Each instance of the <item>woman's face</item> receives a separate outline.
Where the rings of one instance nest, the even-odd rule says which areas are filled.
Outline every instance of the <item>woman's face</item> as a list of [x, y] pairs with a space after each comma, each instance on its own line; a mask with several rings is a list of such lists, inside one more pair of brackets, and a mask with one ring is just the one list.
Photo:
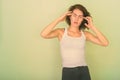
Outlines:
[[71, 26], [78, 27], [79, 27], [79, 26], [83, 20], [84, 19], [83, 14], [83, 12], [78, 9], [74, 9], [71, 16], [70, 17], [71, 22]]

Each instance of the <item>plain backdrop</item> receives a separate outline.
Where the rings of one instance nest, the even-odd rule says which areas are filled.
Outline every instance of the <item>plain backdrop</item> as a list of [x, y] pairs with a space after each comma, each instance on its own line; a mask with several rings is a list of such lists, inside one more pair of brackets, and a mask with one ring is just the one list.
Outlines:
[[[56, 39], [45, 39], [41, 38], [40, 33], [43, 28], [61, 15], [68, 10], [69, 7], [74, 4], [81, 4], [85, 6], [91, 14], [93, 18], [93, 21], [96, 26], [108, 39], [110, 43], [108, 47], [102, 47], [89, 42], [86, 43], [86, 60], [88, 64], [90, 71], [92, 79], [93, 80], [120, 80], [120, 47], [119, 48], [120, 42], [120, 11], [119, 6], [120, 8], [120, 1], [118, 0], [0, 0], [0, 80], [61, 80], [61, 73], [62, 68], [61, 61], [60, 49], [59, 41]], [[69, 26], [64, 22], [62, 22], [56, 26], [60, 28]]]

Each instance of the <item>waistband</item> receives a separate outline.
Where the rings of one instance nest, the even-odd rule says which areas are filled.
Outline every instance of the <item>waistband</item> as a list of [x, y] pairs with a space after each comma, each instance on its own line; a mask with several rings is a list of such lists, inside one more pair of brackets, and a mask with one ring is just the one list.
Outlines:
[[77, 66], [75, 67], [63, 67], [63, 69], [72, 69], [83, 68], [88, 68], [88, 66]]

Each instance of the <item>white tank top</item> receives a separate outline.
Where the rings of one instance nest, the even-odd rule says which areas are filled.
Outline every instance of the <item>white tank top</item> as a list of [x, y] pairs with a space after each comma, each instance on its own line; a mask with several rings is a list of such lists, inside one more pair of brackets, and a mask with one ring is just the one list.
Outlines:
[[67, 29], [66, 27], [62, 38], [60, 42], [61, 52], [62, 59], [62, 63], [63, 67], [73, 67], [82, 66], [86, 66], [87, 65], [85, 59], [84, 53], [85, 47], [86, 38], [83, 32], [81, 30], [82, 35], [79, 37], [72, 37], [67, 34]]

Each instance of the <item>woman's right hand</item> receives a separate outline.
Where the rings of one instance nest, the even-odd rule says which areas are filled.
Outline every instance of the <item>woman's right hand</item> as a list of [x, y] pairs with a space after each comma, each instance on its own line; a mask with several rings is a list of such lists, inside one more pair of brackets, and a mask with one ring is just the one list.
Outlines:
[[68, 11], [66, 12], [58, 18], [59, 22], [64, 21], [65, 20], [67, 16], [71, 16], [72, 12], [73, 11]]
[[58, 37], [60, 33], [58, 29], [54, 30], [54, 27], [60, 22], [64, 20], [65, 20], [66, 17], [71, 15], [71, 13], [73, 12], [69, 11], [65, 13], [54, 21], [47, 26], [42, 30], [41, 35], [43, 38], [49, 38], [50, 39], [51, 38]]

